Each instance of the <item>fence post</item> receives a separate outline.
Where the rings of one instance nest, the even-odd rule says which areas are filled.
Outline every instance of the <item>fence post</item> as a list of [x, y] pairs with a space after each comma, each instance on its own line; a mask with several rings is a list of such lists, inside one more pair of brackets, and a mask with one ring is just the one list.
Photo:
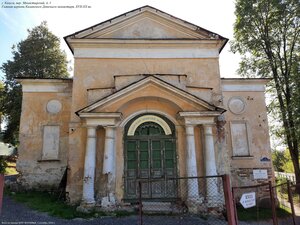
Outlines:
[[269, 180], [269, 185], [270, 197], [271, 201], [272, 213], [273, 224], [276, 225], [278, 225], [278, 222], [276, 212], [276, 204], [275, 200], [274, 195], [272, 184], [271, 180], [270, 182]]
[[143, 205], [142, 204], [142, 194], [141, 181], [138, 182], [139, 198], [139, 221], [140, 223], [138, 224], [143, 225], [142, 210]]
[[295, 218], [295, 211], [294, 206], [293, 199], [291, 191], [290, 181], [288, 179], [287, 183], [288, 193], [288, 197], [291, 207], [292, 214], [293, 224], [296, 225]]
[[227, 214], [228, 224], [231, 225], [237, 225], [237, 223], [235, 215], [235, 207], [233, 203], [233, 196], [231, 190], [230, 184], [230, 180], [229, 175], [225, 174], [227, 175], [222, 175], [223, 187], [224, 191], [225, 203]]
[[4, 185], [5, 179], [4, 174], [0, 174], [0, 216], [2, 212], [2, 211], [3, 194], [5, 193], [3, 193], [4, 189]]

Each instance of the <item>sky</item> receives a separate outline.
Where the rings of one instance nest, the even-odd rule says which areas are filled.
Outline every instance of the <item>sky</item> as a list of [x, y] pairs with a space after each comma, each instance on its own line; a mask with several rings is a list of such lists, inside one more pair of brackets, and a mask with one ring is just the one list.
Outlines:
[[[0, 0], [1, 4], [0, 13], [0, 65], [12, 58], [11, 50], [12, 46], [22, 40], [26, 39], [28, 32], [26, 31], [38, 25], [43, 21], [47, 21], [50, 31], [61, 39], [61, 47], [66, 53], [72, 67], [73, 57], [64, 40], [63, 37], [96, 24], [145, 5], [150, 5], [174, 16], [187, 21], [218, 34], [231, 40], [233, 39], [233, 25], [235, 20], [234, 9], [234, 0], [132, 0], [51, 0], [47, 1], [39, 0], [29, 0], [25, 2], [31, 2], [37, 4], [24, 4], [22, 0]], [[220, 69], [221, 77], [237, 77], [236, 70], [237, 70], [240, 57], [230, 52], [229, 53], [230, 45], [229, 42], [220, 54]], [[58, 7], [66, 6], [70, 8], [32, 8], [32, 6], [39, 6]], [[0, 70], [0, 79], [3, 80], [4, 74]]]

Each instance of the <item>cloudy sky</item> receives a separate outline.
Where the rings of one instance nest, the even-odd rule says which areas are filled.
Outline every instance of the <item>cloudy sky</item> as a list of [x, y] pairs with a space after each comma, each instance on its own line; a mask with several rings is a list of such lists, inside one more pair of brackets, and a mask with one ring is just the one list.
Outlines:
[[[57, 36], [61, 38], [61, 48], [65, 50], [70, 61], [72, 62], [72, 55], [64, 41], [63, 37], [75, 32], [139, 7], [146, 5], [152, 6], [172, 15], [195, 24], [209, 30], [231, 39], [233, 38], [233, 24], [235, 19], [234, 12], [234, 0], [138, 0], [63, 0], [28, 0], [27, 2], [39, 3], [43, 2], [45, 4], [25, 4], [20, 0], [0, 0], [1, 4], [0, 13], [0, 65], [8, 60], [12, 58], [11, 49], [12, 45], [17, 43], [26, 38], [28, 29], [38, 25], [44, 20], [48, 22], [49, 29]], [[222, 77], [232, 77], [236, 76], [236, 70], [238, 66], [239, 57], [229, 52], [229, 43], [220, 54], [220, 68]], [[34, 6], [44, 6], [57, 7], [55, 8], [31, 8]], [[58, 6], [66, 6], [70, 8], [57, 8]], [[0, 71], [0, 79], [3, 79], [3, 73]]]

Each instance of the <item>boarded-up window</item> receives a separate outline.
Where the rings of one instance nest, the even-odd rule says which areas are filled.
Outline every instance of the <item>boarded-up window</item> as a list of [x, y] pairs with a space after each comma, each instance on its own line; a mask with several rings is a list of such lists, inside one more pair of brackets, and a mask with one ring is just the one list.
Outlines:
[[232, 121], [231, 124], [231, 130], [232, 144], [233, 156], [250, 156], [250, 151], [249, 144], [247, 127], [247, 123], [244, 121]]
[[60, 127], [58, 126], [44, 126], [43, 137], [43, 147], [42, 160], [45, 160], [58, 159], [59, 147], [60, 129]]

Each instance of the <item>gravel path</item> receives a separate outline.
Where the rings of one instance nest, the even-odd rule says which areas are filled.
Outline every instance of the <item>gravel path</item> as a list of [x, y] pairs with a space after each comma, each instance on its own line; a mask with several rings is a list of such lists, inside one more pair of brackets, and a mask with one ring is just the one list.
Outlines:
[[[58, 225], [62, 224], [66, 225], [70, 224], [75, 225], [85, 224], [94, 225], [132, 225], [139, 224], [138, 216], [130, 216], [118, 218], [112, 217], [106, 217], [91, 219], [82, 219], [78, 218], [70, 220], [66, 220], [50, 216], [45, 213], [38, 212], [30, 209], [23, 204], [14, 201], [5, 195], [4, 199], [3, 204], [2, 214], [0, 218], [1, 225], [10, 224], [41, 224], [45, 225], [47, 224]], [[220, 224], [216, 223], [208, 222], [196, 217], [184, 217], [184, 218], [168, 216], [144, 216], [144, 225], [195, 225]]]
[[[78, 218], [71, 220], [66, 220], [50, 216], [46, 213], [43, 213], [32, 210], [23, 204], [14, 201], [5, 195], [3, 203], [2, 215], [0, 217], [0, 225], [21, 224], [27, 225], [29, 224], [48, 225], [46, 224], [59, 225], [69, 225], [79, 225], [83, 224], [96, 225], [135, 225], [139, 224], [138, 216], [130, 216], [118, 218], [112, 217], [106, 217], [90, 219], [84, 219]], [[211, 221], [205, 221], [197, 217], [188, 217], [156, 216], [143, 216], [144, 225], [220, 225], [225, 225], [225, 222]], [[270, 221], [266, 222], [254, 222], [252, 223], [240, 222], [239, 225], [270, 225], [273, 223]], [[290, 220], [286, 220], [284, 221], [280, 221], [280, 224], [287, 225], [292, 224]], [[298, 217], [299, 221], [300, 223], [300, 217]]]

